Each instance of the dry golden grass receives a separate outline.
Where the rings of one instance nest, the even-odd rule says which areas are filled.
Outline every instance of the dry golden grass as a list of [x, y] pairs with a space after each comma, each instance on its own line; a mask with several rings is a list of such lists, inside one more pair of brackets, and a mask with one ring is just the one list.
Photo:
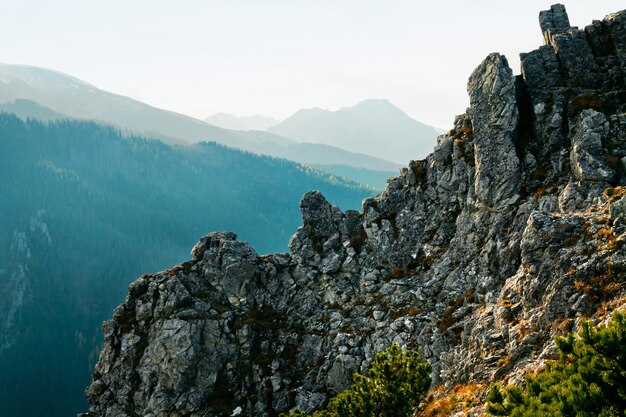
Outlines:
[[616, 295], [624, 286], [624, 281], [619, 279], [619, 277], [614, 277], [609, 269], [606, 273], [597, 275], [592, 277], [589, 284], [606, 297]]
[[565, 238], [563, 242], [565, 247], [571, 247], [577, 244], [581, 237], [582, 236], [577, 235], [573, 235], [566, 238]]
[[569, 318], [566, 318], [554, 324], [554, 328], [561, 334], [566, 334], [570, 332], [573, 323], [573, 319]]
[[510, 361], [511, 359], [511, 355], [507, 355], [505, 358], [499, 359], [496, 363], [497, 366], [499, 367], [503, 367], [507, 365]]
[[414, 417], [440, 417], [449, 416], [455, 413], [463, 413], [460, 415], [467, 415], [471, 409], [480, 404], [481, 400], [488, 388], [486, 384], [465, 384], [455, 386], [450, 392], [446, 392], [442, 386], [440, 386], [431, 391], [426, 400], [423, 410], [414, 414]]
[[603, 227], [596, 232], [595, 237], [598, 238], [606, 238], [613, 237], [613, 232], [612, 228], [608, 227]]
[[574, 285], [577, 291], [580, 292], [587, 294], [595, 294], [595, 291], [593, 287], [586, 283], [580, 280], [576, 280], [578, 281], [575, 281]]
[[610, 220], [610, 216], [607, 214], [608, 212], [609, 211], [605, 210], [605, 213], [598, 216], [592, 219], [592, 222], [596, 224], [608, 224]]
[[626, 195], [626, 186], [618, 186], [616, 187], [610, 187], [606, 189], [605, 188], [604, 194], [607, 198], [609, 204]]
[[618, 248], [617, 247], [617, 239], [613, 236], [607, 240], [607, 242], [597, 247], [597, 252], [606, 251], [613, 251]]
[[626, 296], [625, 296], [618, 299], [605, 302], [601, 304], [598, 308], [596, 312], [596, 317], [600, 320], [606, 318], [609, 313], [625, 305], [626, 305]]
[[558, 191], [558, 187], [551, 186], [549, 187], [543, 188], [539, 188], [533, 193], [534, 197], [538, 199], [539, 198], [543, 196], [556, 193]]
[[173, 269], [168, 269], [162, 272], [165, 274], [169, 276], [176, 276], [178, 273], [179, 268], [175, 267], [171, 268]]
[[537, 327], [526, 322], [521, 322], [518, 328], [517, 340], [520, 342], [527, 336], [532, 333], [537, 331]]
[[619, 292], [624, 286], [624, 283], [620, 282], [611, 282], [605, 285], [604, 284], [603, 290], [608, 294], [615, 294]]

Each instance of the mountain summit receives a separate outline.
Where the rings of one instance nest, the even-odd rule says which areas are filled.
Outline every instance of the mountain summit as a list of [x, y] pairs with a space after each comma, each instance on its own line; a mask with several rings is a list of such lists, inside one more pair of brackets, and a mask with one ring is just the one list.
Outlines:
[[272, 127], [268, 131], [294, 140], [325, 144], [380, 157], [392, 161], [406, 163], [408, 159], [424, 158], [433, 148], [437, 134], [435, 129], [411, 118], [403, 111], [385, 99], [368, 99], [354, 106], [332, 111], [317, 108], [301, 110], [277, 125]]
[[514, 76], [505, 56], [491, 53], [472, 73], [467, 86], [471, 105], [467, 113], [456, 117], [453, 130], [439, 137], [435, 151], [423, 160], [411, 161], [379, 196], [364, 200], [362, 212], [338, 210], [317, 191], [308, 192], [301, 201], [302, 225], [290, 240], [290, 254], [261, 255], [230, 232], [209, 233], [192, 249], [190, 261], [173, 270], [143, 276], [130, 285], [128, 296], [104, 325], [105, 342], [87, 394], [91, 405], [89, 416], [145, 415], [158, 416], [274, 416], [295, 406], [307, 412], [323, 407], [331, 395], [349, 387], [353, 373], [366, 371], [374, 356], [392, 343], [417, 350], [432, 366], [432, 379], [442, 395], [453, 389], [476, 392], [477, 400], [455, 415], [481, 415], [486, 386], [495, 381], [517, 382], [558, 355], [552, 336], [569, 333], [587, 316], [600, 321], [626, 305], [626, 9], [582, 29], [570, 27], [563, 5], [556, 5], [540, 15], [546, 44], [521, 57], [522, 75]]

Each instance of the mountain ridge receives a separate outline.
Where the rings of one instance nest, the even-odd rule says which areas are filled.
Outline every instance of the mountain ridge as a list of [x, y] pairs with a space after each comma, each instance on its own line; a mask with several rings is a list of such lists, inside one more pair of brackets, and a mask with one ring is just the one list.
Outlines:
[[30, 118], [45, 121], [49, 121], [71, 119], [69, 116], [62, 114], [31, 100], [25, 99], [16, 99], [13, 101], [0, 104], [0, 112], [11, 113], [23, 119], [27, 119]]
[[366, 99], [352, 106], [348, 106], [332, 111], [319, 108], [301, 109], [267, 131], [296, 140], [334, 145], [353, 151], [358, 150], [373, 155], [379, 155], [385, 159], [404, 163], [408, 154], [416, 159], [426, 155], [432, 148], [438, 135], [435, 129], [411, 118], [402, 110], [386, 99]]
[[[30, 100], [59, 113], [75, 119], [93, 120], [100, 123], [111, 124], [132, 134], [159, 139], [167, 143], [180, 144], [204, 141], [213, 141], [232, 147], [264, 155], [283, 157], [296, 162], [311, 164], [324, 163], [324, 161], [310, 156], [310, 147], [318, 145], [311, 144], [305, 147], [295, 141], [268, 132], [248, 131], [235, 131], [214, 126], [186, 115], [158, 108], [122, 95], [111, 93], [58, 71], [38, 67], [0, 64], [0, 103], [7, 103], [19, 99]], [[315, 150], [336, 164], [338, 159], [344, 159], [343, 165], [382, 170], [396, 170], [399, 165], [374, 156], [359, 154], [335, 147], [320, 147]], [[52, 86], [47, 82], [51, 77], [55, 80]]]
[[[105, 343], [87, 395], [92, 406], [84, 416], [97, 417], [108, 415], [202, 416], [240, 415], [271, 416], [297, 407], [307, 412], [321, 408], [332, 394], [348, 388], [353, 372], [364, 372], [375, 354], [393, 343], [416, 350], [432, 365], [432, 380], [444, 392], [458, 386], [484, 391], [490, 381], [516, 382], [558, 354], [551, 337], [575, 329], [585, 316], [600, 320], [626, 305], [626, 101], [626, 9], [581, 29], [571, 27], [564, 6], [558, 4], [539, 14], [545, 45], [521, 56], [522, 74], [515, 77], [504, 56], [492, 53], [473, 71], [468, 82], [470, 109], [455, 119], [454, 128], [439, 138], [435, 151], [424, 160], [412, 160], [380, 195], [364, 201], [362, 212], [338, 210], [317, 191], [308, 192], [301, 201], [302, 225], [289, 242], [290, 253], [261, 256], [230, 232], [212, 232], [197, 242], [185, 267], [140, 277], [130, 286], [128, 296], [103, 327]], [[474, 403], [459, 412], [484, 415], [484, 405]]]
[[258, 115], [237, 117], [237, 116], [231, 114], [220, 112], [207, 117], [204, 121], [210, 124], [227, 129], [238, 130], [259, 130], [263, 131], [274, 125], [278, 124], [279, 120], [266, 116]]
[[[387, 179], [395, 175], [395, 164], [389, 163], [371, 156], [352, 153], [325, 145], [299, 144], [297, 149], [292, 148], [290, 140], [286, 139], [283, 146], [275, 148], [272, 156], [293, 161], [301, 158], [299, 154], [306, 154], [306, 162], [301, 162], [307, 165], [347, 179], [377, 190], [384, 189]], [[0, 104], [0, 112], [12, 113], [24, 120], [33, 119], [45, 121], [79, 120], [57, 112], [34, 101], [25, 99], [17, 99], [13, 101]], [[271, 135], [261, 131], [252, 131], [248, 133], [253, 135], [257, 141], [263, 142], [264, 137]], [[248, 145], [248, 151], [260, 155], [264, 155], [264, 148]], [[125, 131], [126, 136], [134, 136], [133, 132]], [[370, 168], [359, 168], [365, 164]], [[276, 141], [276, 136], [270, 138]]]

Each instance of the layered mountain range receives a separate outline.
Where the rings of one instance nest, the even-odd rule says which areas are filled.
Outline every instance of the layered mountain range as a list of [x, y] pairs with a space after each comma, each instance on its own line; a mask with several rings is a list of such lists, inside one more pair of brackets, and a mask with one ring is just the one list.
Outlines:
[[[262, 256], [230, 231], [206, 234], [191, 251], [191, 259], [178, 267], [155, 274], [144, 275], [131, 284], [126, 299], [103, 326], [105, 342], [87, 394], [91, 407], [86, 416], [274, 416], [295, 406], [309, 412], [324, 405], [330, 396], [349, 387], [352, 373], [366, 370], [374, 354], [393, 342], [418, 351], [432, 364], [432, 382], [446, 390], [463, 383], [479, 392], [491, 381], [515, 381], [558, 355], [551, 337], [575, 329], [584, 316], [600, 320], [625, 304], [626, 227], [626, 11], [613, 14], [582, 29], [571, 27], [564, 6], [558, 4], [539, 14], [545, 45], [521, 57], [522, 74], [515, 77], [504, 56], [492, 53], [471, 74], [468, 85], [471, 107], [457, 118], [450, 132], [439, 137], [435, 151], [423, 160], [411, 161], [380, 195], [364, 200], [362, 211], [341, 211], [317, 191], [308, 192], [301, 201], [302, 225], [289, 241], [290, 252]], [[471, 413], [481, 413], [479, 403]]]
[[363, 101], [352, 107], [346, 107], [333, 112], [317, 108], [301, 110], [282, 122], [271, 127], [267, 131], [289, 138], [294, 138], [307, 142], [337, 146], [350, 151], [379, 156], [384, 159], [405, 164], [409, 159], [421, 159], [431, 151], [437, 133], [435, 129], [411, 118], [407, 114], [387, 100], [370, 99]]
[[170, 144], [186, 144], [204, 141], [213, 141], [227, 146], [265, 155], [283, 158], [313, 166], [381, 190], [387, 178], [393, 176], [401, 165], [398, 161], [406, 162], [407, 158], [424, 156], [434, 146], [436, 134], [434, 129], [410, 118], [401, 110], [385, 100], [366, 100], [356, 105], [333, 112], [317, 109], [302, 110], [282, 122], [264, 116], [237, 117], [223, 113], [216, 114], [202, 121], [182, 114], [154, 107], [131, 98], [105, 91], [77, 78], [52, 70], [29, 66], [0, 64], [0, 111], [13, 113], [23, 118], [33, 118], [46, 121], [71, 119], [90, 120], [113, 125], [126, 133], [159, 139]]
[[215, 126], [221, 127], [227, 129], [250, 131], [248, 130], [265, 130], [279, 123], [279, 121], [271, 117], [263, 116], [259, 115], [238, 117], [227, 113], [217, 113], [203, 120], [206, 122]]
[[[197, 119], [178, 113], [154, 107], [131, 98], [105, 91], [77, 78], [52, 70], [31, 66], [0, 64], [0, 111], [10, 112], [25, 118], [34, 118], [42, 120], [63, 120], [70, 119], [89, 120], [112, 125], [128, 134], [158, 139], [166, 143], [179, 145], [210, 141], [258, 154], [283, 158], [309, 165], [324, 166], [330, 173], [338, 166], [343, 169], [340, 173], [352, 175], [349, 179], [358, 182], [372, 174], [377, 180], [367, 184], [382, 190], [386, 179], [396, 172], [400, 164], [361, 152], [351, 152], [333, 144], [314, 143], [286, 138], [276, 134], [259, 130], [234, 130], [218, 127]], [[346, 171], [345, 168], [357, 168], [362, 171]], [[359, 174], [364, 170], [368, 171], [364, 177]], [[432, 149], [434, 140], [427, 146]]]

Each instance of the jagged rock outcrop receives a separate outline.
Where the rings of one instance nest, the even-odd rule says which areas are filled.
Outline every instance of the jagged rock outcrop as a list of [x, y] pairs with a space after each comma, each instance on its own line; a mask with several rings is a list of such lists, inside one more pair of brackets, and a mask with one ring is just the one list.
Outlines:
[[514, 141], [519, 118], [514, 77], [505, 57], [499, 54], [490, 54], [471, 75], [468, 84], [471, 107], [468, 112], [473, 128], [476, 166], [474, 183], [476, 194], [480, 200], [492, 205], [498, 202], [504, 202], [519, 191], [519, 160], [515, 151]]
[[232, 233], [209, 233], [192, 250], [192, 260], [168, 271], [141, 277], [130, 286], [128, 297], [104, 326], [105, 343], [87, 394], [91, 405], [88, 416], [272, 416], [296, 406], [308, 411], [323, 405], [328, 396], [349, 386], [352, 372], [365, 370], [374, 353], [394, 342], [418, 350], [433, 366], [433, 381], [448, 387], [463, 383], [520, 379], [524, 372], [555, 356], [552, 336], [573, 330], [582, 317], [599, 317], [624, 304], [626, 217], [626, 10], [609, 16], [581, 30], [570, 27], [564, 7], [557, 4], [539, 17], [546, 45], [521, 57], [522, 75], [514, 77], [504, 57], [493, 53], [473, 72], [468, 85], [472, 108], [455, 120], [454, 129], [439, 138], [437, 147], [426, 160], [411, 162], [380, 196], [363, 201], [363, 212], [341, 212], [316, 191], [306, 194], [301, 202], [303, 224], [288, 244], [292, 253], [260, 256]]

